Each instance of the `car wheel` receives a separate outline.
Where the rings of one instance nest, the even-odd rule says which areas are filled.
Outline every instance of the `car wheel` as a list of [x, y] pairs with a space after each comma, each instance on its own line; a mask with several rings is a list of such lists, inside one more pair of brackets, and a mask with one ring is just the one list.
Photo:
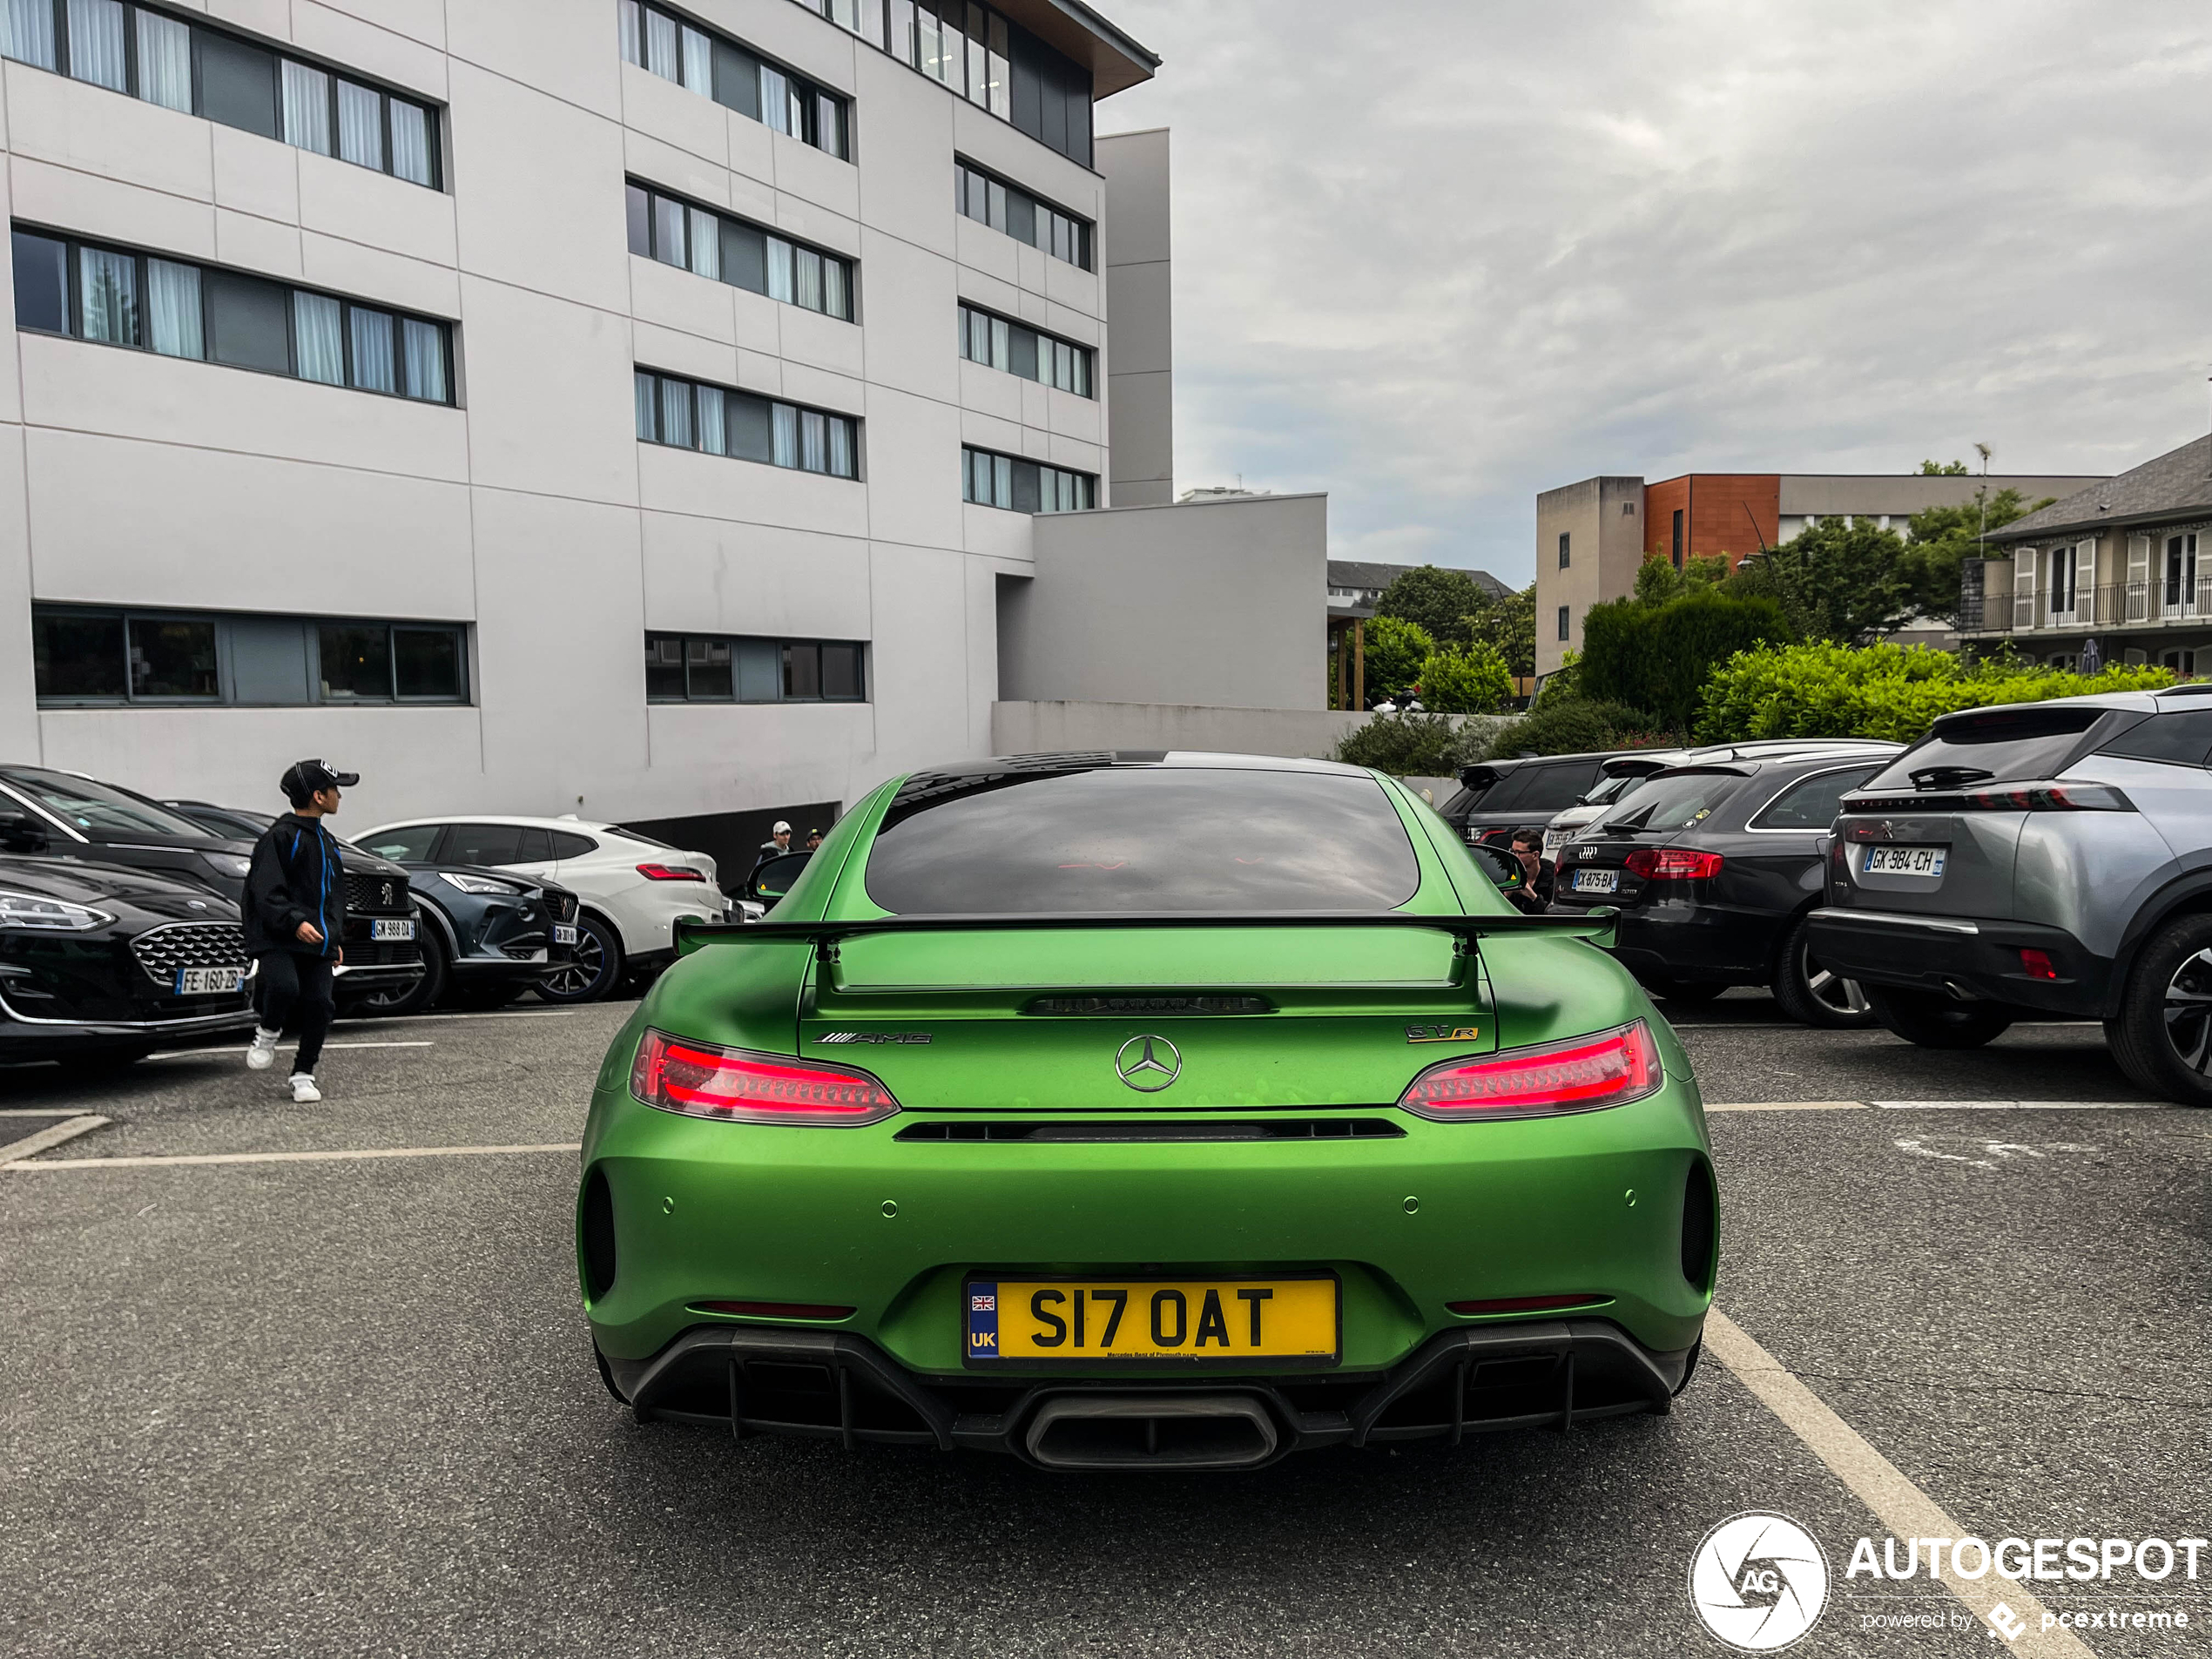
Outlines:
[[1858, 981], [1844, 978], [1823, 966], [1809, 948], [1810, 917], [1800, 919], [1785, 937], [1771, 991], [1777, 1003], [1792, 1020], [1811, 1027], [1836, 1029], [1866, 1028], [1878, 1022]]
[[625, 966], [622, 945], [611, 926], [590, 914], [582, 914], [577, 919], [578, 936], [571, 961], [555, 969], [535, 988], [542, 1000], [558, 1004], [585, 1003], [606, 997], [624, 978]]
[[2013, 1009], [2002, 1004], [1957, 1001], [1936, 993], [1865, 983], [1861, 989], [1879, 1022], [1895, 1035], [1919, 1046], [1939, 1049], [1967, 1049], [1985, 1046], [2013, 1023]]
[[2120, 1040], [2113, 1044], [2115, 1057], [2134, 1082], [2162, 1097], [2189, 1106], [2212, 1106], [2212, 914], [2178, 917], [2155, 934], [2137, 957], [2116, 1021]]
[[1730, 987], [1720, 981], [1680, 980], [1662, 974], [1639, 975], [1639, 981], [1651, 995], [1687, 1005], [1701, 1005], [1716, 1000]]
[[421, 977], [408, 983], [374, 988], [347, 1000], [346, 1012], [354, 1015], [390, 1017], [418, 1014], [434, 1008], [445, 992], [449, 975], [448, 961], [442, 939], [427, 923], [421, 927], [421, 952], [425, 970]]

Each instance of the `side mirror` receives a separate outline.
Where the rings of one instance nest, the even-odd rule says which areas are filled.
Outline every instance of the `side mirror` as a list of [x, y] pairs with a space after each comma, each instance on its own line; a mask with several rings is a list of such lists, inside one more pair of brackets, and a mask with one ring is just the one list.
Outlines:
[[19, 811], [0, 812], [0, 849], [27, 853], [41, 853], [47, 850], [50, 839], [46, 830], [27, 814]]
[[801, 851], [785, 853], [764, 861], [754, 869], [745, 886], [745, 896], [771, 906], [786, 895], [795, 884], [813, 855], [811, 852]]
[[1501, 893], [1508, 894], [1524, 890], [1527, 885], [1526, 873], [1519, 859], [1510, 852], [1487, 844], [1474, 844], [1467, 850]]

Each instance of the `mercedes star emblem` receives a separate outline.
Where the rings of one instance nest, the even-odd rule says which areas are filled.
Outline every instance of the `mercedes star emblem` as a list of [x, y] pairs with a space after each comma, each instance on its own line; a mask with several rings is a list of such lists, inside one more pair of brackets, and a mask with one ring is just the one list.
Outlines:
[[1143, 1092], [1155, 1092], [1171, 1085], [1180, 1075], [1181, 1057], [1174, 1044], [1163, 1037], [1147, 1035], [1130, 1038], [1116, 1052], [1114, 1069], [1125, 1085]]

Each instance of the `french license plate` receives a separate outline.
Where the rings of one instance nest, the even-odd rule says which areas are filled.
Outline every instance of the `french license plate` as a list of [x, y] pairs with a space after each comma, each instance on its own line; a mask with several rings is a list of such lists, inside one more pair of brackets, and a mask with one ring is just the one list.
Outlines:
[[1861, 873], [1939, 878], [1943, 874], [1948, 849], [1946, 846], [1916, 846], [1876, 845], [1865, 847]]
[[968, 1365], [1064, 1366], [1124, 1361], [1218, 1365], [1337, 1364], [1340, 1355], [1339, 1285], [1332, 1276], [1217, 1280], [968, 1280], [965, 1286], [964, 1354]]
[[556, 945], [575, 946], [578, 940], [578, 929], [575, 925], [556, 923], [553, 928], [554, 941]]
[[244, 986], [246, 968], [233, 967], [212, 968], [183, 968], [176, 971], [174, 995], [184, 996], [235, 993]]
[[1557, 848], [1567, 840], [1568, 831], [1555, 829], [1547, 829], [1544, 833], [1541, 845], [1541, 856], [1548, 860], [1554, 859]]
[[1618, 890], [1619, 873], [1618, 870], [1582, 868], [1574, 872], [1571, 890], [1579, 893], [1613, 894]]
[[372, 939], [375, 941], [412, 941], [415, 936], [415, 922], [412, 920], [380, 921], [372, 922]]

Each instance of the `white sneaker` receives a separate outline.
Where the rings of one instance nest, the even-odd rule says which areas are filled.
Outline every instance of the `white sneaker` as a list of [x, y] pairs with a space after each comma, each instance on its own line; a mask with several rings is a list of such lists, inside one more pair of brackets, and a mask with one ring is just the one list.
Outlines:
[[322, 1097], [311, 1074], [304, 1073], [293, 1073], [289, 1079], [293, 1101], [296, 1103], [318, 1103]]
[[246, 1065], [252, 1070], [266, 1070], [272, 1065], [280, 1033], [258, 1028], [246, 1051]]

